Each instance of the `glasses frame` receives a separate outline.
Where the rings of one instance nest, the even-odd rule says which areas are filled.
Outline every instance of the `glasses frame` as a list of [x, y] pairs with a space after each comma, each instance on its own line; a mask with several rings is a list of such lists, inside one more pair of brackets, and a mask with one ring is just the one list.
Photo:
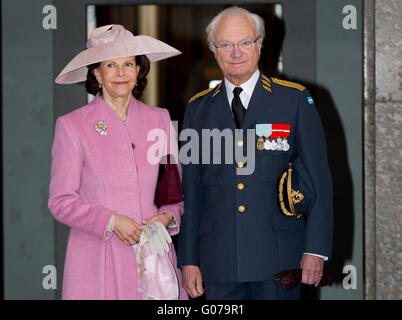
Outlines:
[[219, 50], [225, 51], [225, 50], [229, 52], [229, 51], [233, 50], [236, 45], [237, 45], [240, 50], [246, 50], [251, 49], [251, 48], [261, 37], [262, 36], [258, 36], [252, 43], [250, 47], [245, 49], [240, 47], [239, 43], [243, 42], [242, 41], [235, 43], [231, 43], [230, 47], [227, 49], [222, 49], [222, 45], [218, 46], [212, 41], [211, 42], [214, 46], [217, 49], [221, 49]]

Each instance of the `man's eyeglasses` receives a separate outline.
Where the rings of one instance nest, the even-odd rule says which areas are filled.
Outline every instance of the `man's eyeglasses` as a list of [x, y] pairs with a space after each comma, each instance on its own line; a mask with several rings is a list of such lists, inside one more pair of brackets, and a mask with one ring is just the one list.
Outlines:
[[224, 52], [228, 52], [230, 51], [237, 45], [239, 49], [243, 50], [247, 50], [251, 48], [257, 41], [260, 37], [258, 37], [253, 41], [248, 39], [235, 43], [227, 41], [223, 41], [216, 44], [213, 41], [211, 42], [215, 47], [216, 48]]

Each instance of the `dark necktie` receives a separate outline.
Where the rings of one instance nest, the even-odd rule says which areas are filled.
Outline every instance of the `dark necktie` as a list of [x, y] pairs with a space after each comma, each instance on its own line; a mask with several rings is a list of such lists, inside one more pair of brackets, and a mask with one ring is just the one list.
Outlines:
[[246, 111], [246, 110], [242, 104], [241, 100], [239, 96], [243, 89], [240, 87], [235, 87], [233, 90], [234, 96], [232, 102], [232, 110], [234, 117], [235, 122], [237, 126], [237, 128], [241, 128], [242, 126], [242, 122], [243, 122]]

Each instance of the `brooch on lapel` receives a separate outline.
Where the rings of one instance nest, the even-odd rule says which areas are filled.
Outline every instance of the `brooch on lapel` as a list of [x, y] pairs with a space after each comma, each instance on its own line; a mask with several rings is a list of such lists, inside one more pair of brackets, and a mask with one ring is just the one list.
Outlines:
[[98, 121], [95, 126], [95, 131], [97, 131], [100, 135], [104, 136], [107, 135], [106, 128], [107, 130], [107, 126], [105, 122], [103, 121]]

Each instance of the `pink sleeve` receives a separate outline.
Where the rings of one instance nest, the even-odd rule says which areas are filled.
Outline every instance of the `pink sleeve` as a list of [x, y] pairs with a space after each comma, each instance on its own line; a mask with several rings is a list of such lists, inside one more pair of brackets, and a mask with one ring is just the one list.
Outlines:
[[[179, 158], [179, 153], [176, 136], [176, 131], [171, 121], [170, 116], [168, 111], [166, 110], [165, 114], [167, 125], [166, 123], [167, 133], [167, 150], [166, 154], [171, 154], [177, 160], [177, 164], [180, 176], [182, 178], [182, 170]], [[158, 214], [161, 213], [167, 212], [173, 215], [175, 222], [177, 227], [173, 229], [168, 229], [170, 235], [175, 235], [179, 233], [180, 228], [181, 216], [184, 212], [184, 202], [169, 205], [161, 206], [158, 211]]]
[[106, 231], [108, 223], [114, 211], [96, 203], [90, 203], [83, 201], [79, 194], [81, 177], [83, 166], [83, 152], [80, 145], [78, 137], [75, 131], [69, 127], [67, 121], [62, 118], [58, 118], [55, 128], [55, 134], [52, 149], [52, 160], [50, 180], [48, 205], [49, 209], [56, 220], [68, 226], [90, 234], [106, 241], [112, 234]]

